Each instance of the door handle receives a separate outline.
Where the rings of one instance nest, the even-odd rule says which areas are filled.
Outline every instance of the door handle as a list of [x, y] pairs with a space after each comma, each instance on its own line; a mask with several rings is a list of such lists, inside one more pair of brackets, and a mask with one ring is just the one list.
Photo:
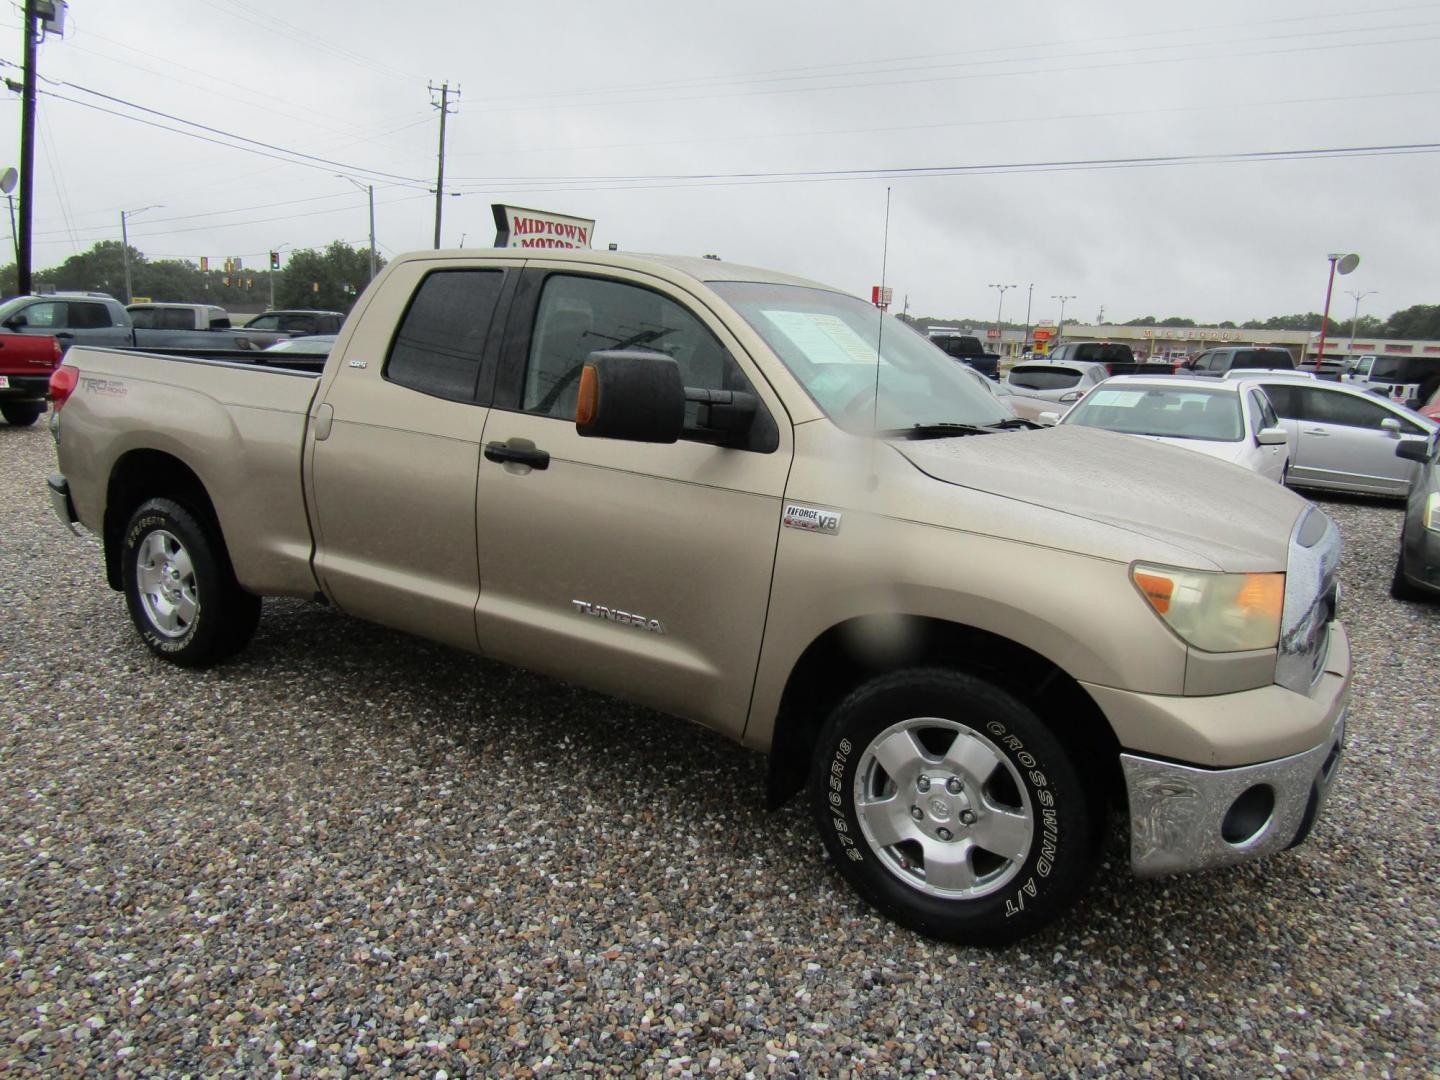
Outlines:
[[74, 338], [74, 334], [67, 332], [61, 331], [52, 335], [57, 339], [66, 340], [70, 340]]
[[1330, 433], [1323, 429], [1305, 429], [1304, 433], [1310, 435], [1322, 437], [1328, 437]]
[[536, 448], [532, 445], [526, 446], [497, 441], [486, 444], [483, 451], [485, 459], [499, 463], [513, 463], [525, 465], [538, 470], [547, 469], [550, 461], [550, 455], [545, 451]]

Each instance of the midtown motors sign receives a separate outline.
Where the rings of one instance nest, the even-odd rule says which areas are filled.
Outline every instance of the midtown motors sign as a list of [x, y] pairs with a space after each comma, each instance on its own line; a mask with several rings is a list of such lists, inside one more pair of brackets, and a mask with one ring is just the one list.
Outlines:
[[576, 218], [544, 211], [492, 203], [497, 232], [495, 244], [497, 248], [547, 248], [580, 249], [590, 248], [594, 225], [594, 220]]

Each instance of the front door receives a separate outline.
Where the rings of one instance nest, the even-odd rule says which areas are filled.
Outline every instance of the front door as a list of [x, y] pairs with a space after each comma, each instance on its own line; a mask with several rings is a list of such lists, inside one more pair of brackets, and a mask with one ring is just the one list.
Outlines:
[[514, 268], [414, 262], [396, 268], [362, 314], [348, 340], [336, 343], [342, 360], [312, 410], [307, 493], [316, 525], [315, 569], [331, 599], [345, 611], [376, 622], [474, 651], [474, 607], [479, 590], [475, 524], [475, 494], [481, 439], [499, 343], [489, 332]]
[[[482, 587], [476, 612], [477, 632], [484, 652], [741, 734], [746, 716], [763, 632], [791, 446], [790, 426], [778, 400], [720, 321], [695, 297], [665, 281], [628, 270], [530, 262], [512, 309], [479, 471], [477, 532]], [[744, 448], [712, 445], [692, 426], [678, 443], [662, 445], [580, 437], [573, 421], [581, 365], [591, 351], [620, 348], [654, 350], [675, 358], [688, 386], [753, 391], [763, 405]]]

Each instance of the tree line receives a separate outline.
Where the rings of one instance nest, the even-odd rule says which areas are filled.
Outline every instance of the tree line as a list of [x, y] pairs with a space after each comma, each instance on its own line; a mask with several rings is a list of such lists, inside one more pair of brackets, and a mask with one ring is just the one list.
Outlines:
[[[1281, 330], [1319, 332], [1323, 321], [1328, 337], [1348, 337], [1351, 332], [1351, 320], [1331, 317], [1326, 322], [1320, 313], [1311, 312], [1237, 322], [1227, 321], [1211, 324], [1180, 316], [1157, 317], [1149, 315], [1131, 319], [1117, 325], [1141, 327], [1166, 327], [1185, 328], [1210, 327], [1236, 330]], [[1354, 321], [1354, 333], [1357, 338], [1440, 340], [1440, 304], [1420, 304], [1395, 312], [1384, 319], [1373, 316], [1363, 316]], [[941, 318], [925, 316], [904, 318], [922, 333], [935, 326], [994, 328], [994, 318]], [[1004, 329], [1021, 330], [1022, 324], [1006, 321], [1001, 324]], [[1067, 320], [1068, 326], [1085, 320]]]
[[[179, 259], [149, 259], [133, 246], [128, 250], [133, 294], [157, 302], [206, 303], [227, 308], [270, 304], [272, 271], [266, 265], [244, 266], [227, 271], [217, 257], [205, 271], [194, 261]], [[283, 253], [284, 267], [274, 273], [274, 303], [279, 308], [307, 308], [347, 312], [369, 280], [369, 248], [355, 248], [338, 240], [321, 249], [300, 249]], [[33, 273], [36, 291], [100, 291], [121, 300], [125, 297], [124, 253], [120, 241], [106, 240], [52, 268]], [[11, 297], [17, 292], [17, 269], [13, 263], [0, 270], [0, 293]], [[377, 255], [377, 271], [386, 261]]]

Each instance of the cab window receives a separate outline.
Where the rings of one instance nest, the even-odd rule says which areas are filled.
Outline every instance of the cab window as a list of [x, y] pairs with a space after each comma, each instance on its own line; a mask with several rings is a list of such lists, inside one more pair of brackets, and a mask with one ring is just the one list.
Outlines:
[[80, 302], [69, 303], [68, 324], [71, 329], [93, 329], [106, 328], [112, 325], [110, 314], [103, 304]]
[[[676, 360], [686, 387], [751, 392], [750, 384], [726, 349], [697, 317], [678, 303], [648, 288], [601, 278], [554, 273], [547, 278], [541, 292], [529, 348], [520, 403], [521, 411], [574, 421], [580, 374], [589, 353], [604, 350], [639, 350], [663, 354]], [[686, 429], [690, 437], [695, 437], [695, 404], [687, 405]]]
[[426, 276], [415, 293], [395, 335], [382, 375], [390, 382], [436, 397], [465, 402], [475, 402], [484, 349], [504, 280], [503, 270], [464, 269], [434, 271]]

